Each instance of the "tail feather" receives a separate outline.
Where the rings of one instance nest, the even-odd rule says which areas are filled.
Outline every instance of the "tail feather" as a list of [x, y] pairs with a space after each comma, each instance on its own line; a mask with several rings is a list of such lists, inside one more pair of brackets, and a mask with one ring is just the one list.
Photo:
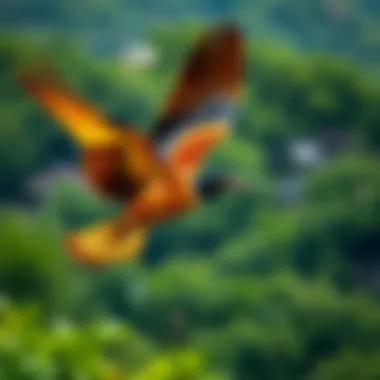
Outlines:
[[114, 235], [114, 221], [110, 221], [95, 225], [90, 226], [75, 232], [68, 236], [66, 243], [69, 252], [75, 259], [83, 264], [90, 266], [104, 266], [123, 261], [131, 260], [139, 256], [145, 244], [147, 232], [144, 228], [136, 228], [129, 231], [121, 236]]

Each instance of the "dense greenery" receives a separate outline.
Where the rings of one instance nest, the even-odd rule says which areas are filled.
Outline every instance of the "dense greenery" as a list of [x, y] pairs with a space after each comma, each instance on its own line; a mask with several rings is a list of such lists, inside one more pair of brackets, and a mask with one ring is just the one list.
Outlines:
[[380, 56], [379, 24], [380, 8], [377, 0], [195, 0], [190, 1], [182, 0], [82, 0], [79, 5], [75, 0], [57, 0], [53, 2], [46, 0], [23, 1], [19, 0], [7, 0], [0, 3], [0, 24], [5, 28], [20, 28], [35, 32], [43, 39], [49, 37], [52, 32], [70, 34], [103, 52], [112, 52], [121, 48], [132, 40], [146, 35], [154, 24], [172, 24], [171, 27], [177, 28], [178, 22], [191, 22], [195, 19], [202, 23], [227, 18], [236, 21], [256, 39], [279, 40], [309, 51], [330, 51], [356, 58], [376, 67]]
[[[376, 157], [380, 148], [379, 113], [380, 88], [378, 79], [351, 62], [325, 55], [300, 55], [288, 48], [254, 42], [247, 45], [248, 67], [246, 89], [236, 134], [214, 153], [207, 170], [226, 170], [241, 173], [257, 185], [256, 197], [227, 196], [153, 232], [143, 261], [98, 271], [81, 268], [65, 256], [59, 240], [67, 228], [115, 211], [114, 206], [102, 202], [74, 175], [58, 177], [56, 164], [75, 165], [78, 154], [72, 143], [49, 116], [25, 95], [15, 79], [14, 70], [41, 53], [41, 48], [68, 83], [118, 121], [132, 122], [147, 131], [157, 114], [196, 31], [192, 26], [180, 30], [158, 29], [150, 37], [161, 52], [161, 62], [150, 68], [132, 67], [119, 60], [95, 59], [88, 53], [64, 41], [38, 48], [25, 36], [18, 34], [0, 36], [0, 194], [2, 201], [0, 216], [0, 289], [3, 295], [0, 307], [0, 377], [11, 380], [92, 379], [216, 380], [239, 379], [376, 380], [380, 375], [380, 306], [377, 299], [380, 241], [380, 165]], [[323, 159], [312, 171], [291, 156], [293, 142], [306, 139], [315, 141], [322, 151]], [[279, 203], [278, 190], [283, 181], [301, 178], [305, 183], [304, 196]]]

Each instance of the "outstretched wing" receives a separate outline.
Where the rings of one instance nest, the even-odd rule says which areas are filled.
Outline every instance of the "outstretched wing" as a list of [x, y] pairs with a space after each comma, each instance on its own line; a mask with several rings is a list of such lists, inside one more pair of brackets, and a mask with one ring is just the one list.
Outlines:
[[225, 25], [202, 37], [194, 49], [180, 77], [177, 85], [170, 97], [162, 115], [153, 131], [152, 136], [163, 155], [179, 170], [186, 173], [189, 179], [193, 179], [204, 160], [213, 147], [221, 141], [229, 132], [234, 106], [241, 89], [244, 70], [242, 40], [240, 33], [234, 25]]
[[59, 121], [69, 134], [84, 151], [85, 167], [93, 185], [103, 193], [114, 198], [120, 199], [141, 190], [151, 179], [159, 174], [161, 170], [161, 163], [157, 158], [155, 148], [145, 136], [130, 128], [118, 128], [110, 123], [102, 113], [59, 84], [48, 75], [35, 72], [22, 75], [21, 80], [27, 90]]
[[47, 109], [54, 117], [60, 121], [62, 125], [79, 146], [86, 148], [97, 146], [102, 146], [111, 143], [117, 139], [118, 135], [117, 131], [109, 125], [107, 120], [102, 113], [72, 93], [57, 82], [52, 76], [40, 71], [30, 71], [20, 75], [21, 82], [27, 91]]

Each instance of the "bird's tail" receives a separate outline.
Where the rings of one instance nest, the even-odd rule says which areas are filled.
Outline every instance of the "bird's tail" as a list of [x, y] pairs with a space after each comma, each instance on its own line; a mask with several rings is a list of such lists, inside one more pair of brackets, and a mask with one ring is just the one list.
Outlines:
[[146, 242], [147, 236], [147, 230], [143, 228], [134, 228], [122, 235], [118, 235], [114, 233], [115, 220], [105, 222], [87, 227], [72, 233], [66, 238], [66, 245], [71, 255], [78, 261], [87, 266], [105, 266], [119, 262], [131, 260], [139, 256]]

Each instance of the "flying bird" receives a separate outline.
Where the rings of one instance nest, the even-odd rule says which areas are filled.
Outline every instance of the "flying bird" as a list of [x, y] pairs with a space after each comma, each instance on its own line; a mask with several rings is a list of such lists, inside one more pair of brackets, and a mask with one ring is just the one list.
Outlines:
[[230, 190], [246, 191], [248, 187], [244, 181], [227, 174], [200, 175], [200, 170], [212, 150], [230, 134], [237, 101], [241, 93], [244, 75], [243, 41], [239, 29], [231, 24], [224, 24], [203, 34], [192, 50], [172, 92], [165, 103], [160, 116], [149, 134], [144, 134], [130, 125], [117, 125], [106, 117], [102, 112], [71, 92], [50, 75], [36, 71], [24, 72], [21, 76], [22, 83], [28, 92], [59, 121], [83, 152], [83, 167], [85, 175], [93, 188], [106, 198], [126, 204], [120, 216], [72, 232], [66, 239], [66, 245], [71, 255], [84, 264], [102, 266], [138, 257], [144, 248], [149, 230], [157, 224], [181, 215], [206, 201]]

